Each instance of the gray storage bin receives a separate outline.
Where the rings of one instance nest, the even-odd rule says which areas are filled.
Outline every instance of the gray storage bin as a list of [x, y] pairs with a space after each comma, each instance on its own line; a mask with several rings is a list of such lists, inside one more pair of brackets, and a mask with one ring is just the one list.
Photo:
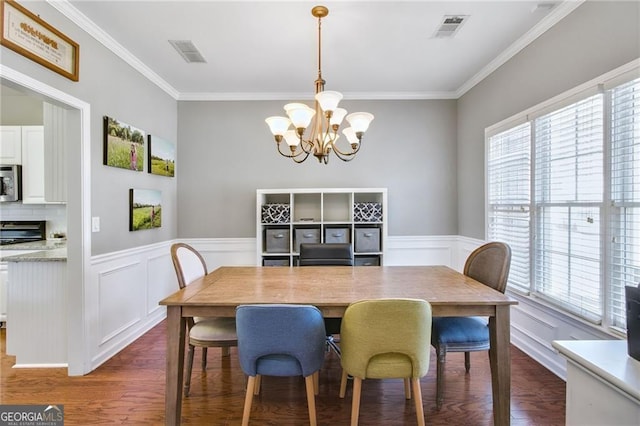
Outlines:
[[355, 228], [355, 252], [380, 252], [380, 228]]
[[289, 259], [271, 259], [267, 258], [263, 260], [263, 265], [266, 266], [289, 266]]
[[299, 252], [301, 243], [320, 243], [320, 228], [295, 228], [295, 238], [294, 242], [295, 246], [295, 252]]
[[289, 229], [279, 229], [275, 228], [273, 229], [266, 229], [266, 252], [273, 253], [289, 253]]
[[377, 256], [356, 256], [354, 261], [354, 265], [357, 266], [379, 266], [380, 264], [380, 258]]
[[325, 243], [350, 243], [350, 228], [325, 228]]

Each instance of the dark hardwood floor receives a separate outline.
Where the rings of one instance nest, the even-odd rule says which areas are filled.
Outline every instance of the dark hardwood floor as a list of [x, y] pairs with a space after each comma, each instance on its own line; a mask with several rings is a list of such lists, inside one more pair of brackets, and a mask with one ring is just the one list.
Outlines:
[[[126, 425], [164, 425], [165, 365], [165, 338], [166, 324], [162, 322], [146, 334], [90, 374], [80, 377], [68, 377], [66, 369], [13, 369], [14, 357], [6, 356], [4, 328], [0, 333], [0, 404], [64, 404], [65, 425], [121, 424]], [[471, 353], [471, 374], [465, 374], [463, 354], [449, 354], [447, 362], [447, 387], [444, 405], [440, 411], [435, 410], [435, 355], [432, 351], [430, 373], [421, 381], [426, 421], [428, 425], [492, 425], [491, 382], [487, 352]], [[210, 348], [206, 373], [200, 369], [201, 350], [197, 350], [190, 397], [183, 399], [183, 424], [200, 425], [236, 425], [241, 423], [245, 389], [245, 378], [238, 365], [236, 348], [232, 348], [231, 357], [221, 358], [219, 350]], [[565, 383], [512, 345], [511, 424], [515, 426], [534, 425], [565, 425]], [[251, 420], [252, 425], [308, 425], [304, 380], [300, 378], [284, 378], [264, 377], [261, 394], [254, 399]], [[404, 400], [402, 381], [397, 380], [363, 382], [360, 425], [416, 425], [413, 401]], [[319, 425], [348, 425], [350, 417], [351, 392], [343, 399], [338, 398], [340, 377], [339, 359], [330, 352], [320, 376], [320, 393], [316, 400]]]

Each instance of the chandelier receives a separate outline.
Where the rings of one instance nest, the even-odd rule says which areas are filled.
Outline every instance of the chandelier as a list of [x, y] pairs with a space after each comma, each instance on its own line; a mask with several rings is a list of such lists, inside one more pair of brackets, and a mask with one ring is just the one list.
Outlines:
[[[274, 136], [278, 152], [285, 157], [290, 158], [297, 163], [302, 163], [312, 154], [322, 163], [327, 164], [329, 160], [329, 154], [333, 151], [340, 160], [347, 161], [352, 160], [360, 149], [362, 138], [374, 116], [366, 112], [357, 112], [347, 115], [347, 110], [337, 107], [343, 96], [340, 92], [324, 90], [325, 81], [322, 77], [321, 66], [321, 18], [328, 16], [328, 9], [323, 6], [314, 6], [311, 12], [318, 20], [318, 76], [315, 82], [315, 96], [314, 109], [303, 103], [289, 103], [284, 106], [288, 118], [277, 116], [270, 117], [265, 120]], [[349, 142], [341, 150], [336, 143], [339, 137], [338, 131], [345, 116], [350, 126], [341, 131]], [[288, 152], [282, 150], [283, 140], [289, 148]], [[292, 124], [294, 129], [288, 129]]]

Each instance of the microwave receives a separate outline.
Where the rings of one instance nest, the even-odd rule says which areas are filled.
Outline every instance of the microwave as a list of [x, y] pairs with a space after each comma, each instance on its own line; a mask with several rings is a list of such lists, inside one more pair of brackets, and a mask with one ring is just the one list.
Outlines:
[[22, 199], [21, 184], [21, 165], [0, 165], [0, 202], [14, 202]]

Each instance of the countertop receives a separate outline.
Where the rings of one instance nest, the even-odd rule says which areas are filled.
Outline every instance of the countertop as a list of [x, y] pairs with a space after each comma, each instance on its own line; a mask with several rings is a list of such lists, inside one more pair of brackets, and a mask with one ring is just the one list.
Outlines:
[[573, 340], [575, 341], [553, 341], [552, 346], [568, 359], [581, 366], [595, 375], [610, 383], [634, 398], [640, 402], [640, 362], [627, 355], [627, 340], [609, 340], [587, 341]]
[[[9, 245], [0, 247], [0, 261], [5, 262], [31, 262], [54, 261], [66, 261], [67, 257], [66, 240], [42, 240], [44, 241], [29, 242]], [[24, 253], [19, 252], [24, 251]]]

